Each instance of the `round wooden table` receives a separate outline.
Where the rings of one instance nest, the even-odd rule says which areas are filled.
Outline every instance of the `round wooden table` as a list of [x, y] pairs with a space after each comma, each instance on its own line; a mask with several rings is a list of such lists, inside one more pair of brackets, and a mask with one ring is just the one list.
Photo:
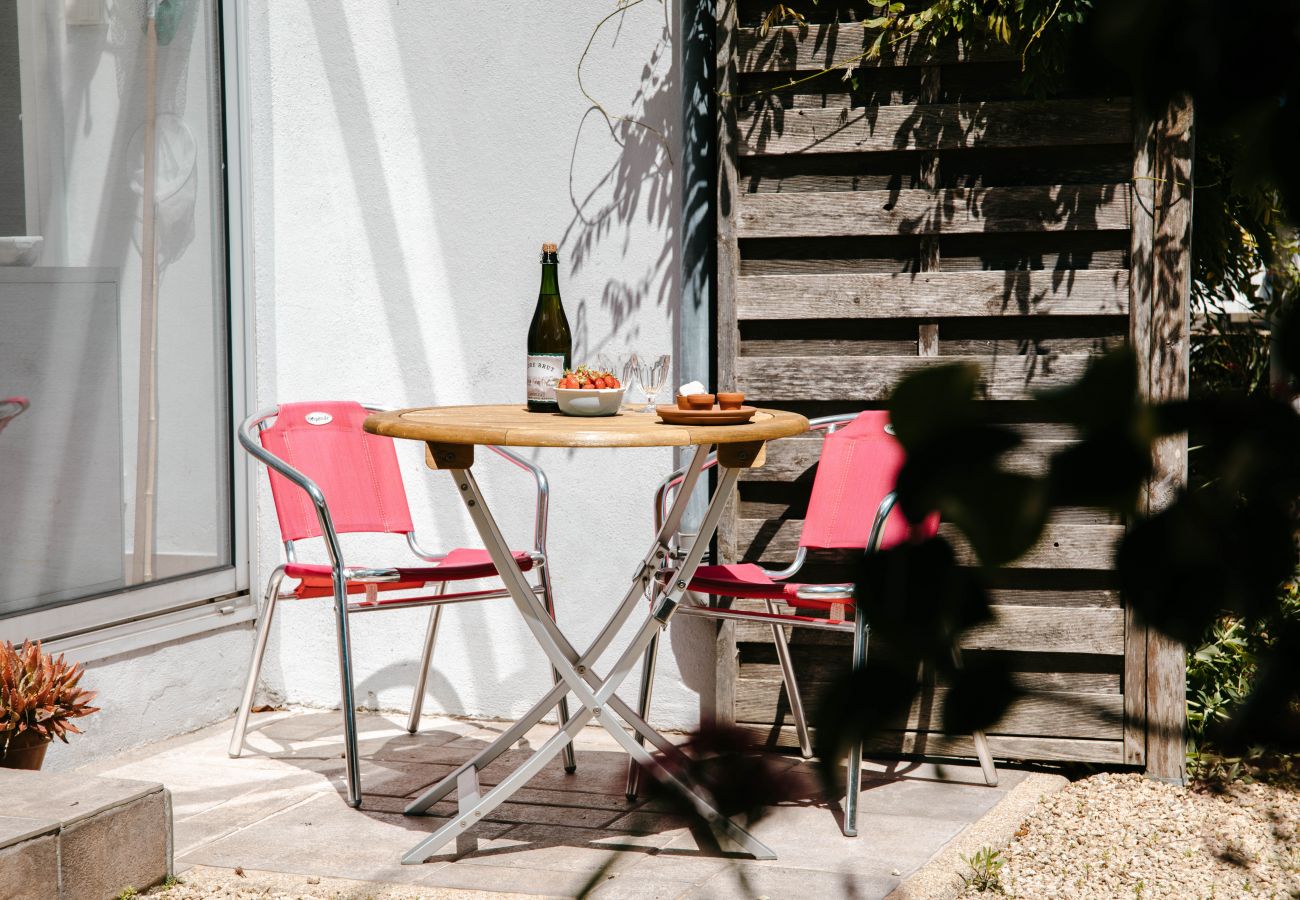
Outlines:
[[[588, 418], [529, 412], [521, 404], [410, 409], [372, 414], [364, 424], [370, 433], [425, 442], [429, 467], [449, 473], [514, 603], [562, 680], [485, 749], [406, 806], [407, 815], [422, 814], [453, 791], [457, 794], [458, 814], [402, 857], [403, 863], [419, 864], [509, 798], [568, 745], [585, 724], [595, 718], [633, 758], [655, 778], [682, 793], [698, 814], [745, 852], [761, 859], [776, 858], [770, 848], [720, 813], [706, 791], [681, 779], [682, 766], [670, 772], [639, 742], [644, 739], [670, 757], [681, 753], [616, 695], [616, 691], [679, 606], [711, 540], [741, 470], [762, 465], [766, 440], [805, 433], [810, 425], [802, 415], [776, 410], [759, 410], [750, 423], [728, 426], [683, 426], [664, 424], [657, 415], [624, 408], [617, 416]], [[580, 654], [556, 624], [521, 573], [471, 471], [475, 445], [550, 447], [554, 448], [696, 446], [673, 503], [621, 602], [587, 650]], [[477, 773], [516, 743], [571, 691], [580, 706], [527, 760], [486, 793], [480, 786]], [[721, 474], [697, 533], [676, 559], [669, 547], [713, 447]], [[604, 679], [594, 668], [645, 596], [649, 598], [645, 618]]]

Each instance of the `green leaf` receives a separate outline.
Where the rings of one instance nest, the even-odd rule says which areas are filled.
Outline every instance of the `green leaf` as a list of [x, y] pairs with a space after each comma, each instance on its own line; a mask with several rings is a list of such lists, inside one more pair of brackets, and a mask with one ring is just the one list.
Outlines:
[[903, 378], [895, 388], [890, 403], [891, 423], [900, 442], [908, 449], [921, 447], [943, 431], [972, 420], [975, 413], [974, 397], [980, 376], [979, 366], [972, 364], [945, 364], [926, 368]]

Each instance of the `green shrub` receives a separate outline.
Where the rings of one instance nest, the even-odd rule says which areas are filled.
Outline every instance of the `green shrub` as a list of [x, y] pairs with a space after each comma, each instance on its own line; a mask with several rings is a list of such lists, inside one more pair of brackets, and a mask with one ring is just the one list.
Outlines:
[[1300, 578], [1283, 587], [1277, 618], [1260, 622], [1249, 622], [1226, 615], [1212, 624], [1200, 645], [1188, 652], [1187, 671], [1188, 768], [1192, 777], [1227, 779], [1250, 778], [1252, 772], [1265, 764], [1286, 774], [1294, 771], [1297, 761], [1288, 759], [1265, 760], [1257, 750], [1240, 757], [1227, 757], [1217, 752], [1213, 740], [1214, 727], [1226, 722], [1248, 696], [1257, 670], [1257, 660], [1273, 645], [1278, 626], [1285, 622], [1300, 622]]

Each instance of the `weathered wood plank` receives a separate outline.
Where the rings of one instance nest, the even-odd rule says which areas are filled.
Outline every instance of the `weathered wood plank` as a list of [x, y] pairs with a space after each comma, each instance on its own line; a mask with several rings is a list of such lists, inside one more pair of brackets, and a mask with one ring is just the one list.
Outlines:
[[742, 320], [868, 319], [986, 316], [1101, 315], [1128, 315], [1129, 271], [1122, 269], [1091, 270], [951, 272], [930, 271], [904, 274], [848, 274], [741, 276], [736, 280], [736, 316]]
[[755, 400], [769, 403], [806, 400], [880, 401], [888, 399], [899, 379], [924, 367], [945, 363], [968, 362], [981, 366], [980, 397], [990, 400], [1019, 400], [1031, 398], [1034, 392], [1066, 385], [1076, 380], [1084, 371], [1091, 356], [1085, 355], [1028, 354], [1002, 357], [956, 356], [933, 357], [740, 357], [736, 360], [735, 379], [736, 388]]
[[785, 72], [810, 71], [849, 64], [860, 67], [937, 65], [964, 62], [993, 62], [1015, 58], [1014, 50], [1001, 45], [974, 45], [963, 42], [951, 42], [935, 48], [913, 37], [885, 45], [879, 58], [868, 60], [863, 56], [874, 38], [874, 33], [867, 32], [860, 23], [846, 22], [821, 25], [773, 27], [765, 35], [757, 28], [740, 28], [737, 33], [738, 66], [741, 72]]
[[[1124, 763], [1123, 741], [1004, 735], [989, 734], [988, 739], [991, 752], [996, 759], [1058, 761], [1076, 761], [1115, 765]], [[910, 731], [906, 732], [885, 732], [871, 739], [865, 746], [866, 753], [910, 756], [974, 758], [973, 740], [969, 736]], [[742, 727], [773, 748], [793, 750], [798, 747], [793, 725], [743, 724]]]
[[[1002, 654], [1022, 660], [1032, 657], [1042, 658], [1044, 662], [1031, 671], [1011, 671], [1012, 682], [1021, 690], [1036, 692], [1093, 693], [1120, 694], [1120, 672], [1078, 672], [1044, 668], [1052, 662], [1059, 667], [1067, 664], [1059, 662], [1063, 657], [1056, 654]], [[806, 652], [793, 654], [799, 682], [808, 699], [815, 698], [827, 683], [848, 673], [850, 656], [848, 644], [841, 648], [800, 648]], [[777, 662], [747, 662], [755, 650], [772, 649], [772, 645], [745, 644], [742, 649], [739, 676], [740, 681], [766, 681], [775, 692], [781, 685], [781, 669]], [[974, 658], [977, 654], [967, 653], [966, 659]], [[812, 654], [808, 650], [822, 651]]]
[[[1024, 695], [1014, 702], [1001, 719], [988, 731], [996, 733], [1081, 738], [1120, 738], [1122, 731], [1123, 703], [1120, 694], [1042, 692]], [[736, 686], [736, 722], [772, 723], [788, 713], [788, 702], [774, 682], [740, 679]], [[942, 686], [920, 692], [906, 717], [890, 723], [891, 728], [902, 730], [941, 731], [942, 709], [949, 689]], [[806, 702], [815, 702], [814, 695], [806, 692]]]
[[1131, 103], [1126, 99], [1112, 100], [1089, 99], [945, 104], [925, 104], [844, 108], [797, 108], [763, 107], [740, 116], [737, 122], [741, 155], [769, 155], [881, 152], [907, 150], [944, 150], [978, 148], [1010, 148], [1128, 144], [1132, 141]]
[[[1117, 608], [997, 606], [994, 621], [969, 630], [961, 637], [961, 648], [970, 651], [999, 651], [1023, 653], [1059, 653], [1122, 656], [1124, 652], [1123, 611]], [[744, 644], [765, 642], [771, 638], [767, 623], [738, 622], [735, 641]], [[795, 629], [792, 634], [804, 636], [827, 636], [832, 633]], [[755, 608], [739, 601], [736, 608]]]
[[[1023, 556], [1011, 564], [1008, 568], [1105, 570], [1112, 568], [1115, 546], [1125, 529], [1119, 525], [1081, 525], [1053, 524], [1046, 526], [1042, 539]], [[776, 520], [743, 518], [737, 521], [737, 545], [744, 559], [751, 561], [780, 562], [792, 559], [797, 549], [803, 521], [795, 519]], [[946, 523], [940, 527], [940, 533], [952, 542], [958, 561], [965, 565], [976, 565], [976, 558], [955, 526]]]
[[962, 635], [961, 646], [967, 650], [992, 650], [1042, 653], [1047, 652], [1122, 656], [1124, 651], [1123, 612], [1118, 609], [1096, 609], [1004, 606], [995, 608], [995, 618], [992, 622], [972, 628]]
[[[1050, 524], [1044, 528], [1043, 537], [1023, 556], [1011, 564], [1010, 568], [1107, 570], [1112, 568], [1116, 545], [1124, 533], [1123, 525], [1080, 525]], [[960, 533], [953, 525], [940, 525], [940, 532], [952, 542], [959, 562], [974, 566], [978, 561]]]
[[[745, 481], [780, 482], [792, 482], [807, 476], [820, 457], [823, 440], [817, 433], [768, 442], [766, 465], [744, 475]], [[1075, 441], [1040, 441], [1030, 440], [1006, 453], [1003, 458], [1003, 467], [1009, 470], [1038, 475], [1046, 473], [1051, 455], [1074, 445]]]
[[1055, 232], [1126, 230], [1129, 226], [1129, 186], [1124, 184], [1098, 185], [1050, 185], [938, 190], [912, 189], [893, 191], [831, 192], [789, 194], [742, 194], [738, 199], [737, 237], [742, 238], [771, 238], [970, 233]]

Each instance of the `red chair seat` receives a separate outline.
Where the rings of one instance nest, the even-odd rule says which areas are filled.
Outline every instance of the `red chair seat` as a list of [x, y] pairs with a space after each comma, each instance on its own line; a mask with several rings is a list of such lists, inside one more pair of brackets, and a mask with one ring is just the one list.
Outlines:
[[796, 594], [803, 584], [774, 582], [757, 564], [746, 563], [738, 564], [700, 566], [690, 584], [691, 591], [739, 598], [780, 600], [796, 608], [828, 610], [837, 605], [846, 611], [853, 609], [853, 600], [800, 598]]
[[786, 586], [772, 581], [758, 565], [750, 563], [700, 566], [690, 584], [690, 590], [696, 592], [751, 599], [785, 599]]
[[[400, 576], [398, 581], [376, 583], [375, 587], [382, 591], [411, 590], [422, 588], [427, 583], [496, 577], [497, 571], [486, 550], [456, 548], [437, 564], [417, 567], [395, 567]], [[331, 596], [333, 592], [332, 570], [329, 565], [290, 563], [285, 566], [285, 574], [300, 581], [293, 593], [300, 598]], [[514, 558], [521, 571], [528, 572], [533, 566], [533, 559], [529, 553], [514, 550]], [[348, 593], [363, 593], [367, 585], [363, 583], [348, 583]]]

